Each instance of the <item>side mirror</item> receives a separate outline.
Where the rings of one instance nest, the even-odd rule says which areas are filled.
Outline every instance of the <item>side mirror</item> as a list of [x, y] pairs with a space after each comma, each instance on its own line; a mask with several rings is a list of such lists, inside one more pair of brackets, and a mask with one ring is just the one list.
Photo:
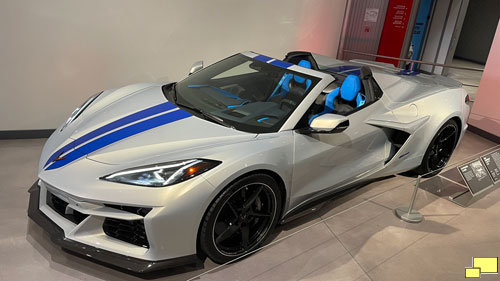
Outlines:
[[341, 115], [333, 114], [323, 114], [313, 119], [310, 125], [309, 133], [338, 133], [344, 131], [349, 125], [349, 121], [347, 117]]
[[189, 75], [190, 75], [202, 69], [203, 67], [203, 61], [198, 61], [194, 63], [191, 67], [190, 72], [189, 70]]

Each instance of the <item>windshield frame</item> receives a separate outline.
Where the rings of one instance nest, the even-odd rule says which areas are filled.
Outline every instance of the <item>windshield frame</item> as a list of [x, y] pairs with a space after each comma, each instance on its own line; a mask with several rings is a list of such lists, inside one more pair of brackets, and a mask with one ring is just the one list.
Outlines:
[[[191, 75], [180, 81], [182, 87], [164, 87], [165, 97], [180, 107], [189, 111], [197, 117], [210, 121], [206, 115], [215, 115], [225, 121], [229, 127], [233, 127], [239, 131], [251, 133], [273, 133], [281, 131], [285, 128], [291, 129], [293, 126], [287, 125], [292, 117], [296, 116], [297, 109], [302, 108], [305, 100], [311, 100], [311, 95], [315, 96], [312, 101], [322, 92], [320, 91], [324, 88], [323, 84], [330, 84], [323, 81], [326, 76], [331, 78], [326, 80], [333, 80], [333, 77], [327, 74], [271, 58], [251, 52], [246, 52], [231, 56], [225, 59], [211, 65]], [[311, 80], [311, 87], [307, 89], [295, 106], [289, 110], [276, 121], [276, 124], [269, 125], [265, 127], [249, 121], [240, 121], [234, 118], [228, 118], [224, 119], [224, 115], [217, 115], [218, 111], [198, 109], [193, 103], [193, 94], [191, 91], [189, 99], [184, 98], [182, 90], [187, 91], [192, 82], [198, 82], [195, 77], [203, 74], [203, 72], [208, 70], [219, 63], [237, 56], [241, 57], [246, 56], [247, 60], [262, 66], [265, 62], [266, 66], [260, 70], [264, 73], [268, 71], [282, 73], [296, 74]], [[225, 72], [226, 70], [219, 72], [213, 72], [200, 79], [212, 79]], [[266, 100], [257, 100], [250, 101], [250, 103], [265, 102]], [[262, 91], [263, 94], [269, 95], [270, 91]], [[302, 116], [293, 118], [298, 120]], [[212, 73], [220, 73], [215, 75]], [[198, 102], [198, 106], [202, 106]], [[271, 80], [271, 78], [265, 78]]]

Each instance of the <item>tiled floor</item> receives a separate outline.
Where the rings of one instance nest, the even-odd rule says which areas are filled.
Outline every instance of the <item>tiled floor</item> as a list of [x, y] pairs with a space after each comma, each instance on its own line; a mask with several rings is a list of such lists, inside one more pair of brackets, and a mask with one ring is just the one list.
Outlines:
[[[375, 280], [464, 280], [464, 267], [471, 266], [471, 258], [475, 256], [496, 257], [500, 255], [500, 189], [495, 189], [469, 207], [464, 208], [424, 190], [420, 190], [416, 202], [416, 207], [426, 218], [421, 224], [409, 224], [401, 221], [394, 216], [393, 209], [408, 204], [415, 178], [398, 175], [372, 183], [326, 204], [316, 212], [282, 226], [273, 234], [273, 241], [260, 251], [244, 260], [221, 267], [207, 260], [202, 268], [183, 268], [142, 277], [157, 280], [251, 280], [354, 280], [360, 281]], [[0, 280], [143, 280], [138, 277], [71, 255], [54, 246], [42, 229], [27, 218], [26, 213], [28, 198], [27, 190], [36, 177], [37, 160], [45, 140], [0, 141], [0, 176], [3, 180], [0, 201]], [[452, 157], [448, 170], [453, 169], [456, 164], [497, 145], [469, 132]], [[500, 280], [500, 275], [483, 276], [480, 280]]]

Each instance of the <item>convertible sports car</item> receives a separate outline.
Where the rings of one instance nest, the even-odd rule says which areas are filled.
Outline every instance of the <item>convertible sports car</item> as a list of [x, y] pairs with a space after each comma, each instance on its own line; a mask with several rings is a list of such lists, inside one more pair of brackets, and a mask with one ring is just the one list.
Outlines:
[[374, 179], [410, 170], [429, 176], [436, 174], [443, 168], [466, 130], [469, 111], [468, 96], [459, 83], [451, 79], [403, 70], [381, 63], [357, 60], [346, 62], [306, 52], [290, 52], [283, 61], [250, 52], [244, 52], [227, 58], [205, 68], [199, 63], [194, 66], [189, 76], [180, 82], [164, 84], [137, 84], [105, 91], [92, 97], [73, 112], [69, 118], [46, 142], [39, 165], [39, 179], [30, 190], [29, 216], [50, 233], [54, 242], [71, 251], [136, 272], [150, 271], [195, 262], [207, 257], [218, 263], [228, 262], [257, 248], [264, 242], [276, 224], [286, 222], [325, 198]]

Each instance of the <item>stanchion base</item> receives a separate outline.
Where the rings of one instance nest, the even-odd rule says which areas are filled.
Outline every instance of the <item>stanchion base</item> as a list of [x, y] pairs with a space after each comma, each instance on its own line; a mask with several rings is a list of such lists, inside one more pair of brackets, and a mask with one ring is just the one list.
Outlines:
[[408, 211], [408, 207], [401, 207], [394, 210], [397, 217], [406, 222], [414, 223], [418, 223], [422, 221], [423, 219], [423, 215], [418, 212], [414, 210], [409, 214]]

